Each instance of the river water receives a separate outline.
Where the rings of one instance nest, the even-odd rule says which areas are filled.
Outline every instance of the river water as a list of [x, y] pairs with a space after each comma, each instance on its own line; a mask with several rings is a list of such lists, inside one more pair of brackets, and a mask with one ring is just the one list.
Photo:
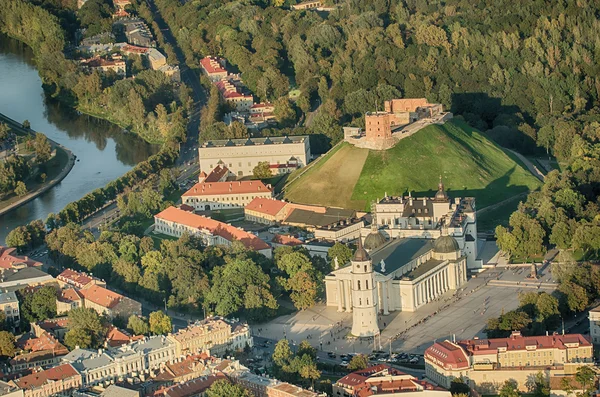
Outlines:
[[108, 122], [83, 115], [79, 115], [71, 109], [47, 98], [44, 93], [41, 80], [33, 63], [31, 50], [17, 41], [0, 34], [0, 112], [17, 121], [29, 120], [32, 129], [44, 133], [51, 139], [70, 149], [77, 157], [78, 161], [64, 180], [56, 186], [34, 200], [0, 217], [0, 246], [4, 243], [6, 235], [15, 227], [37, 219], [45, 220], [48, 214], [58, 212], [67, 204], [102, 186], [124, 174], [136, 164], [146, 159], [152, 154], [158, 151], [158, 147], [149, 144], [134, 135], [124, 134], [120, 128]]

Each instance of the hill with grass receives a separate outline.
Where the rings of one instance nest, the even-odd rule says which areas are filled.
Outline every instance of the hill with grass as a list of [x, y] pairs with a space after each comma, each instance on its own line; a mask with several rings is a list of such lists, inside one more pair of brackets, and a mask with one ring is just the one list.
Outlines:
[[294, 202], [368, 210], [371, 202], [386, 195], [406, 195], [410, 191], [414, 197], [431, 196], [436, 192], [440, 175], [450, 196], [475, 196], [478, 208], [490, 206], [539, 187], [542, 183], [528, 171], [515, 156], [488, 139], [480, 132], [459, 120], [453, 120], [442, 125], [431, 125], [404, 139], [391, 149], [384, 151], [377, 151], [357, 148], [347, 143], [340, 144], [298, 178], [289, 178], [290, 183], [285, 187], [285, 198]]

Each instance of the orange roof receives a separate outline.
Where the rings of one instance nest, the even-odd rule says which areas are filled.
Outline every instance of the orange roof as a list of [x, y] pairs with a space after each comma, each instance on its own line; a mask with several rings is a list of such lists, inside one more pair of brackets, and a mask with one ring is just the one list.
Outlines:
[[269, 198], [257, 197], [245, 206], [245, 210], [248, 210], [265, 214], [266, 215], [276, 216], [279, 212], [285, 208], [288, 203], [278, 200]]
[[[210, 357], [205, 353], [204, 353], [187, 356], [183, 361], [165, 364], [165, 371], [153, 378], [154, 381], [160, 381], [171, 380], [206, 370], [206, 363]], [[223, 361], [230, 363], [227, 359]]]
[[226, 73], [226, 71], [219, 63], [217, 58], [210, 57], [206, 57], [202, 59], [201, 58], [200, 63], [204, 69], [205, 69], [208, 74], [219, 73]]
[[119, 302], [123, 300], [124, 296], [97, 285], [94, 285], [88, 288], [80, 290], [79, 293], [87, 300], [106, 308], [112, 308], [118, 304]]
[[18, 341], [17, 344], [24, 350], [35, 352], [36, 351], [44, 350], [61, 349], [65, 349], [65, 347], [52, 335], [45, 331], [37, 338], [32, 338]]
[[154, 217], [156, 218], [184, 225], [199, 230], [207, 230], [213, 235], [218, 235], [229, 241], [237, 240], [241, 242], [248, 248], [256, 250], [261, 250], [271, 248], [264, 241], [254, 235], [230, 225], [202, 216], [190, 213], [172, 206], [165, 209]]
[[75, 289], [71, 288], [67, 288], [67, 289], [61, 291], [60, 295], [58, 298], [59, 301], [67, 303], [73, 302], [81, 300], [81, 296], [80, 295]]
[[272, 187], [265, 185], [262, 181], [256, 180], [249, 181], [216, 182], [203, 182], [195, 184], [193, 187], [182, 195], [186, 197], [192, 197], [212, 195], [239, 194], [261, 193], [272, 192]]
[[296, 238], [292, 236], [286, 235], [277, 234], [273, 237], [272, 241], [273, 243], [282, 244], [280, 245], [295, 246], [301, 245], [304, 243], [303, 242]]
[[425, 358], [433, 361], [446, 368], [456, 369], [467, 368], [469, 367], [469, 360], [465, 351], [459, 346], [447, 341], [437, 342], [425, 350]]
[[58, 279], [64, 282], [75, 286], [79, 288], [82, 288], [91, 283], [95, 279], [94, 277], [83, 272], [79, 272], [71, 269], [66, 269], [56, 277]]
[[17, 386], [23, 389], [31, 389], [39, 387], [47, 383], [50, 383], [55, 381], [64, 380], [74, 377], [81, 377], [71, 364], [64, 364], [53, 368], [52, 368], [16, 379], [14, 381]]
[[386, 110], [394, 113], [399, 112], [415, 112], [418, 107], [422, 107], [430, 105], [426, 98], [405, 98], [403, 99], [393, 99], [390, 101], [385, 101], [384, 105]]
[[203, 182], [219, 182], [223, 177], [229, 174], [229, 170], [226, 166], [218, 165], [207, 175], [204, 173], [205, 180], [204, 178]]
[[16, 252], [16, 248], [11, 248], [0, 246], [0, 268], [6, 269], [10, 269], [15, 265], [23, 264], [28, 267], [42, 266], [42, 263], [37, 261], [33, 260], [26, 256], [19, 256], [12, 254]]
[[215, 381], [222, 379], [227, 379], [223, 373], [215, 373], [217, 374], [206, 376], [208, 377], [197, 378], [184, 383], [178, 384], [167, 388], [163, 390], [165, 396], [172, 397], [184, 397], [200, 395], [204, 391], [208, 389]]
[[64, 318], [51, 319], [38, 322], [35, 324], [38, 326], [43, 330], [51, 332], [57, 329], [66, 328], [68, 327], [69, 321], [70, 321], [68, 317], [62, 317]]
[[457, 343], [471, 355], [488, 354], [492, 352], [496, 353], [498, 349], [503, 348], [509, 351], [527, 350], [527, 346], [534, 346], [538, 349], [567, 349], [566, 344], [576, 344], [579, 346], [592, 346], [589, 340], [580, 334], [529, 336], [528, 337], [522, 336], [520, 332], [513, 332], [512, 336], [505, 338], [483, 339], [464, 340]]
[[112, 347], [116, 347], [124, 345], [136, 340], [140, 340], [144, 338], [144, 335], [131, 336], [129, 333], [114, 326], [112, 326], [109, 331], [106, 337], [107, 344]]

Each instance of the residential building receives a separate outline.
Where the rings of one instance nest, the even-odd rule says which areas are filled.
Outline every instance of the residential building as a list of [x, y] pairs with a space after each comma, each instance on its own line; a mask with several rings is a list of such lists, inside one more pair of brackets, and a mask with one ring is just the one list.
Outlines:
[[361, 218], [352, 217], [347, 219], [341, 220], [325, 226], [319, 226], [314, 229], [314, 235], [316, 239], [322, 239], [346, 243], [360, 238], [362, 228], [364, 227], [364, 220]]
[[72, 287], [79, 289], [84, 289], [94, 285], [97, 285], [102, 287], [106, 287], [106, 282], [91, 275], [84, 272], [81, 272], [70, 269], [66, 269], [56, 277], [56, 278], [61, 288]]
[[157, 69], [165, 74], [168, 77], [174, 82], [181, 82], [181, 78], [179, 66], [175, 65], [170, 65], [166, 64]]
[[135, 335], [133, 336], [126, 331], [111, 325], [104, 344], [106, 348], [115, 348], [121, 346], [126, 345], [135, 341], [141, 340], [145, 339], [143, 335]]
[[379, 396], [405, 395], [413, 397], [451, 397], [451, 393], [426, 381], [417, 378], [384, 364], [378, 364], [367, 368], [350, 373], [337, 381], [332, 387], [334, 396], [352, 397], [356, 396], [365, 397], [374, 395]]
[[27, 267], [41, 267], [42, 263], [38, 261], [32, 259], [26, 256], [20, 256], [16, 255], [16, 248], [11, 248], [0, 246], [0, 269], [4, 270], [9, 269]]
[[303, 245], [303, 241], [299, 240], [299, 239], [293, 236], [280, 234], [275, 234], [271, 241], [271, 243], [274, 249], [275, 249], [282, 246], [287, 246], [294, 247], [301, 246]]
[[60, 291], [56, 299], [57, 315], [62, 315], [67, 313], [71, 310], [80, 307], [84, 306], [83, 302], [84, 302], [82, 295], [74, 288], [68, 288]]
[[151, 67], [154, 70], [158, 70], [163, 66], [167, 65], [167, 60], [166, 56], [161, 53], [160, 51], [155, 48], [150, 48], [146, 54]]
[[469, 386], [477, 391], [497, 389], [508, 379], [516, 380], [521, 391], [526, 391], [529, 378], [541, 372], [548, 377], [574, 375], [579, 367], [593, 364], [593, 347], [589, 340], [581, 334], [554, 335], [526, 337], [516, 330], [511, 336], [506, 338], [465, 340], [454, 343], [450, 341], [436, 342], [425, 351], [426, 377], [448, 389], [453, 378], [462, 377]]
[[307, 1], [303, 1], [297, 4], [292, 5], [291, 8], [294, 10], [302, 10], [315, 9], [323, 6], [323, 4], [321, 0], [309, 0]]
[[55, 279], [45, 272], [35, 267], [25, 267], [27, 268], [12, 269], [4, 270], [0, 278], [0, 289], [14, 291], [27, 287], [33, 287], [52, 284], [57, 284]]
[[235, 227], [221, 222], [174, 207], [169, 207], [155, 216], [154, 232], [162, 233], [170, 236], [179, 237], [185, 233], [201, 237], [207, 246], [218, 245], [230, 246], [235, 241], [241, 242], [246, 248], [254, 250], [270, 258], [271, 256], [271, 247], [258, 237], [241, 229]]
[[349, 266], [340, 268], [326, 275], [325, 279], [327, 306], [337, 306], [338, 311], [353, 312], [353, 325], [352, 334], [356, 336], [373, 336], [379, 333], [376, 316], [381, 313], [385, 315], [398, 310], [412, 312], [439, 297], [447, 291], [459, 289], [467, 280], [466, 257], [462, 255], [455, 239], [449, 236], [441, 236], [433, 244], [428, 239], [399, 239], [370, 254], [364, 249], [361, 239]]
[[327, 395], [325, 393], [319, 394], [288, 383], [279, 382], [278, 384], [269, 386], [267, 388], [267, 396], [270, 397], [319, 397], [324, 397]]
[[68, 395], [82, 385], [82, 377], [71, 364], [63, 364], [58, 366], [24, 376], [9, 382], [9, 384], [18, 387], [22, 389], [25, 397], [48, 397], [58, 395]]
[[600, 305], [599, 305], [589, 311], [589, 318], [590, 334], [593, 344], [600, 344]]
[[209, 350], [214, 355], [224, 354], [226, 350], [232, 351], [241, 350], [248, 346], [253, 347], [253, 341], [248, 324], [238, 322], [237, 320], [231, 320], [216, 316], [197, 322], [173, 334], [169, 334], [168, 338], [176, 345], [176, 355], [193, 354]]
[[253, 397], [268, 397], [268, 387], [282, 383], [276, 379], [264, 377], [250, 372], [246, 369], [237, 371], [236, 371], [229, 376], [232, 382], [239, 385], [252, 393]]
[[19, 373], [39, 367], [47, 367], [55, 365], [59, 363], [62, 356], [68, 354], [69, 350], [63, 345], [51, 334], [47, 332], [43, 332], [40, 336], [31, 335], [27, 335], [16, 343], [24, 352], [17, 355], [10, 360], [10, 373]]
[[100, 314], [106, 314], [109, 319], [120, 317], [126, 319], [133, 315], [142, 315], [142, 307], [141, 303], [124, 296], [113, 291], [107, 289], [98, 285], [93, 285], [88, 288], [79, 290], [79, 294], [82, 295], [84, 307], [88, 308], [92, 308]]
[[50, 333], [60, 341], [64, 340], [64, 336], [68, 330], [69, 318], [67, 317], [60, 318], [50, 319], [34, 323], [31, 323], [31, 331], [35, 336], [39, 337], [45, 332]]
[[126, 77], [126, 62], [121, 59], [106, 58], [98, 57], [92, 57], [94, 58], [84, 59], [80, 61], [80, 64], [84, 70], [90, 71], [90, 72], [95, 70], [102, 73], [113, 72], [118, 75], [122, 77]]
[[3, 312], [5, 316], [8, 323], [14, 325], [18, 325], [20, 321], [20, 313], [19, 302], [15, 292], [7, 292], [3, 293], [0, 293], [0, 312]]
[[121, 20], [115, 23], [122, 25], [128, 43], [136, 46], [147, 47], [155, 47], [155, 42], [151, 32], [148, 27], [143, 20], [135, 18], [131, 19], [127, 19]]
[[270, 103], [256, 103], [251, 106], [249, 110], [249, 118], [252, 123], [258, 123], [262, 122], [276, 119], [274, 112], [274, 105]]
[[76, 349], [62, 358], [63, 362], [72, 364], [81, 375], [84, 386], [97, 385], [107, 381], [111, 381], [130, 376], [134, 373], [157, 370], [165, 364], [174, 360], [176, 356], [175, 351], [175, 345], [166, 337], [161, 335], [145, 338], [117, 348], [96, 351], [80, 349]]
[[284, 220], [286, 213], [285, 209], [288, 204], [287, 202], [278, 200], [272, 198], [256, 197], [244, 207], [245, 218], [247, 221], [271, 225], [281, 222]]
[[224, 59], [215, 57], [207, 56], [200, 61], [200, 66], [203, 73], [207, 75], [211, 82], [215, 83], [227, 77], [228, 73], [226, 69], [226, 62]]
[[3, 397], [24, 397], [24, 393], [23, 390], [12, 384], [2, 381], [0, 381], [0, 396]]
[[210, 172], [217, 164], [224, 164], [235, 176], [251, 176], [255, 167], [262, 162], [267, 162], [271, 164], [287, 164], [294, 161], [299, 168], [306, 166], [311, 158], [309, 136], [292, 136], [290, 137], [277, 137], [219, 140], [213, 140], [203, 143], [199, 148], [199, 155], [200, 171]]
[[177, 397], [197, 397], [204, 396], [206, 391], [212, 384], [218, 380], [226, 380], [227, 378], [223, 373], [217, 373], [204, 377], [198, 378], [182, 383], [174, 385], [158, 391], [154, 396]]
[[230, 172], [228, 168], [221, 164], [217, 164], [217, 166], [207, 174], [205, 171], [201, 171], [199, 175], [199, 183], [207, 182], [205, 183], [214, 182], [224, 182], [232, 178], [235, 180], [235, 175]]
[[174, 362], [165, 364], [160, 370], [159, 374], [152, 378], [152, 382], [159, 384], [163, 387], [167, 387], [179, 383], [186, 382], [204, 376], [216, 373], [230, 374], [243, 368], [237, 360], [221, 359], [209, 356], [206, 352], [199, 354], [189, 355], [184, 358], [179, 358]]
[[241, 80], [235, 80], [229, 77], [213, 83], [218, 89], [224, 101], [232, 105], [237, 112], [249, 112], [254, 102], [254, 98], [252, 94], [246, 93]]
[[242, 208], [254, 199], [258, 197], [265, 198], [272, 198], [274, 193], [271, 185], [265, 185], [261, 180], [246, 180], [244, 181], [218, 182], [200, 182], [196, 184], [182, 195], [182, 203], [192, 207], [198, 211], [204, 211], [220, 209]]

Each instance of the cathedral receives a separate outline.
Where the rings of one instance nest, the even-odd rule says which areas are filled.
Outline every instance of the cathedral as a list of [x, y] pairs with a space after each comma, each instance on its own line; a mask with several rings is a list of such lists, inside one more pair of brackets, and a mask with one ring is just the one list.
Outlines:
[[[441, 180], [435, 198], [386, 197], [375, 205], [370, 229], [366, 229], [366, 237], [358, 239], [358, 248], [347, 266], [340, 267], [336, 260], [336, 269], [325, 276], [326, 298], [327, 305], [335, 307], [340, 311], [353, 312], [352, 336], [360, 337], [371, 337], [379, 334], [378, 315], [386, 315], [395, 311], [414, 311], [449, 291], [459, 289], [467, 280], [468, 270], [477, 271], [478, 263], [474, 260], [476, 253], [476, 232], [473, 198], [451, 200], [447, 197]], [[470, 258], [473, 266], [468, 266]]]

